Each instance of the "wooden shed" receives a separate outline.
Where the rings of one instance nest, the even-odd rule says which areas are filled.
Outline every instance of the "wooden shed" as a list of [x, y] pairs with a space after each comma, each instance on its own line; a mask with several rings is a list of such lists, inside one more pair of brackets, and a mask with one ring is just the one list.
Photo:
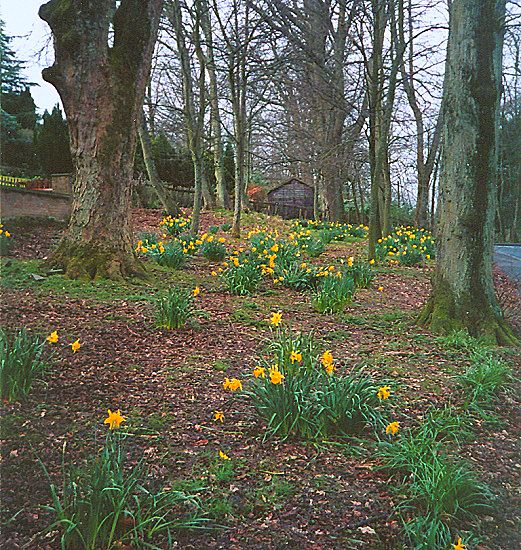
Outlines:
[[309, 219], [313, 218], [314, 208], [314, 190], [312, 186], [296, 178], [292, 178], [287, 181], [269, 190], [266, 197], [266, 201], [262, 203], [263, 209], [266, 213], [280, 216], [287, 219], [292, 218], [304, 218]]

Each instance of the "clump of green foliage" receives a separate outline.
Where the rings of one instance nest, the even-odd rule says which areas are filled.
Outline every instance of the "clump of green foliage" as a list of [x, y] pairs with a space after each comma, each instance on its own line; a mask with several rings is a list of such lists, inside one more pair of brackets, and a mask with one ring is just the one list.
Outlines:
[[0, 373], [1, 395], [4, 400], [14, 401], [27, 396], [35, 379], [45, 370], [44, 352], [45, 340], [22, 329], [10, 335], [5, 330], [0, 330]]
[[431, 233], [422, 228], [417, 228], [410, 226], [400, 226], [395, 228], [391, 234], [379, 240], [376, 249], [376, 255], [378, 259], [387, 261], [391, 260], [407, 266], [416, 265], [435, 257], [436, 252], [434, 239]]
[[456, 455], [447, 453], [448, 443], [453, 447], [452, 441], [456, 436], [453, 429], [461, 424], [460, 420], [452, 418], [445, 413], [441, 414], [430, 413], [430, 417], [416, 428], [403, 431], [391, 441], [380, 442], [377, 455], [383, 460], [385, 471], [393, 472], [393, 476], [399, 483], [397, 490], [406, 496], [397, 508], [400, 513], [405, 512], [408, 516], [412, 511], [417, 514], [413, 519], [405, 522], [405, 532], [411, 547], [426, 550], [430, 548], [448, 548], [452, 540], [451, 525], [460, 525], [467, 520], [475, 520], [479, 514], [490, 510], [493, 499], [493, 495], [487, 486], [481, 482], [467, 464]]
[[51, 479], [44, 465], [40, 463], [49, 482], [52, 499], [52, 504], [46, 507], [55, 519], [48, 531], [59, 530], [60, 548], [83, 548], [87, 550], [95, 550], [99, 548], [116, 548], [123, 545], [139, 548], [157, 548], [171, 545], [174, 533], [181, 529], [202, 527], [207, 520], [201, 515], [201, 504], [194, 491], [190, 494], [179, 490], [158, 490], [149, 483], [150, 476], [142, 460], [137, 465], [130, 469], [125, 466], [126, 459], [121, 435], [110, 431], [100, 454], [81, 468], [71, 468], [62, 463], [62, 486], [58, 487]]
[[353, 278], [344, 274], [341, 277], [333, 276], [324, 277], [323, 281], [321, 285], [313, 298], [312, 303], [315, 309], [321, 313], [339, 313], [343, 312], [345, 308], [351, 301], [354, 294], [354, 282]]
[[222, 279], [231, 293], [237, 295], [247, 295], [253, 293], [259, 285], [262, 279], [262, 272], [256, 263], [250, 260], [246, 257], [241, 256], [229, 261], [223, 270], [220, 275]]
[[215, 262], [221, 262], [226, 258], [227, 252], [225, 244], [215, 239], [205, 239], [200, 247], [200, 254], [210, 261]]
[[156, 302], [156, 316], [158, 326], [169, 330], [178, 329], [184, 326], [189, 318], [193, 316], [195, 312], [194, 305], [195, 301], [193, 292], [183, 288], [173, 287], [167, 294], [160, 297]]
[[378, 388], [372, 379], [361, 371], [355, 370], [344, 376], [337, 376], [331, 353], [327, 351], [320, 356], [312, 335], [279, 328], [271, 339], [264, 353], [259, 357], [253, 372], [254, 378], [244, 393], [251, 400], [256, 411], [266, 424], [266, 437], [277, 437], [283, 440], [292, 437], [308, 440], [313, 440], [335, 436], [343, 437], [359, 433], [369, 425], [381, 424], [381, 410], [383, 405], [378, 396]]
[[465, 394], [465, 406], [475, 412], [482, 413], [491, 408], [498, 393], [506, 387], [512, 379], [512, 375], [511, 370], [505, 361], [499, 357], [495, 356], [489, 351], [481, 349], [474, 352], [471, 358], [471, 365], [466, 369], [464, 373], [458, 376], [457, 380], [464, 390]]

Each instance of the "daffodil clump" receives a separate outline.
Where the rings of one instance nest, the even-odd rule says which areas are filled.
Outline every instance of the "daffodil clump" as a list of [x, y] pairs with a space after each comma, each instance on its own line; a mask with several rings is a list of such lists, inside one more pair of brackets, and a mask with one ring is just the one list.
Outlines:
[[355, 290], [355, 285], [353, 277], [345, 273], [338, 271], [336, 276], [324, 278], [323, 282], [318, 290], [315, 294], [312, 300], [313, 307], [320, 313], [330, 314], [343, 312], [346, 307], [352, 300]]
[[[266, 425], [266, 436], [274, 436], [282, 438], [295, 437], [312, 440], [332, 436], [344, 436], [359, 433], [369, 426], [383, 425], [381, 413], [385, 402], [371, 378], [360, 371], [355, 371], [343, 376], [337, 375], [337, 362], [330, 350], [320, 351], [312, 336], [301, 332], [295, 333], [282, 325], [282, 312], [274, 312], [268, 321], [274, 330], [264, 351], [252, 367], [250, 382], [244, 387], [240, 385], [241, 395], [251, 400], [256, 412]], [[225, 381], [230, 389], [231, 381]]]
[[134, 466], [126, 464], [125, 440], [132, 435], [125, 431], [121, 424], [128, 420], [120, 412], [109, 409], [103, 425], [107, 426], [105, 440], [100, 452], [89, 458], [83, 466], [63, 464], [61, 482], [56, 484], [51, 479], [45, 466], [41, 463], [45, 476], [49, 481], [52, 500], [46, 510], [54, 515], [51, 529], [58, 533], [59, 541], [57, 545], [62, 548], [108, 549], [121, 548], [170, 547], [176, 531], [181, 528], [200, 528], [207, 520], [202, 513], [200, 502], [195, 495], [202, 487], [193, 487], [193, 493], [178, 490], [162, 489], [142, 459]]
[[[386, 437], [379, 442], [376, 452], [383, 464], [381, 468], [390, 473], [397, 486], [397, 490], [401, 496], [398, 512], [404, 512], [403, 517], [405, 536], [408, 541], [407, 548], [465, 548], [459, 536], [457, 544], [450, 544], [454, 539], [454, 531], [470, 520], [476, 520], [480, 513], [490, 511], [493, 497], [489, 489], [483, 484], [459, 455], [457, 441], [463, 426], [461, 418], [449, 409], [433, 409], [425, 415], [417, 426], [402, 431], [399, 420], [390, 422], [385, 427]], [[381, 390], [382, 398], [387, 395], [389, 389], [386, 385]]]
[[138, 241], [136, 251], [143, 254], [157, 262], [158, 264], [175, 269], [180, 269], [186, 264], [186, 255], [181, 244], [175, 240], [168, 242], [159, 241], [156, 243], [151, 243], [148, 241]]
[[436, 251], [434, 238], [430, 232], [422, 228], [419, 229], [411, 226], [401, 226], [394, 229], [394, 231], [388, 236], [378, 240], [376, 251], [377, 258], [383, 261], [405, 265], [416, 265], [434, 258]]
[[215, 262], [223, 262], [227, 255], [227, 250], [225, 245], [226, 239], [223, 237], [218, 237], [214, 234], [208, 234], [204, 233], [197, 241], [200, 246], [199, 251], [201, 255], [210, 261]]
[[256, 290], [262, 279], [263, 273], [261, 268], [255, 258], [249, 253], [236, 251], [223, 263], [223, 267], [219, 269], [221, 278], [231, 293], [237, 295], [246, 295], [252, 293]]
[[322, 220], [297, 220], [294, 225], [298, 232], [304, 229], [308, 230], [310, 229], [318, 231], [321, 239], [325, 242], [330, 242], [334, 240], [341, 241], [349, 238], [362, 239], [367, 237], [369, 228], [363, 224], [355, 225], [347, 223], [333, 222]]
[[0, 256], [4, 256], [9, 253], [12, 242], [12, 236], [11, 232], [7, 230], [4, 226], [4, 224], [0, 223]]
[[[264, 277], [272, 280], [273, 284], [284, 286], [299, 291], [310, 289], [320, 292], [320, 287], [324, 286], [324, 297], [329, 291], [329, 287], [334, 287], [334, 305], [329, 303], [318, 307], [324, 311], [340, 311], [350, 301], [355, 287], [366, 288], [374, 277], [371, 265], [367, 262], [355, 261], [350, 257], [344, 265], [337, 266], [333, 265], [320, 266], [310, 263], [306, 256], [315, 256], [317, 252], [311, 251], [318, 239], [310, 235], [311, 229], [302, 228], [289, 234], [287, 239], [281, 238], [277, 231], [269, 231], [258, 229], [252, 230], [248, 235], [248, 246], [234, 251], [217, 270], [212, 271], [213, 276], [219, 275], [230, 291], [235, 294], [243, 295], [255, 292]], [[326, 246], [321, 241], [318, 253]], [[323, 282], [334, 277], [335, 282]]]
[[181, 216], [177, 217], [167, 216], [160, 221], [159, 225], [162, 230], [164, 234], [168, 235], [172, 237], [177, 237], [189, 230], [191, 222], [191, 217], [185, 217]]
[[353, 279], [355, 288], [360, 288], [364, 289], [370, 286], [375, 277], [375, 274], [373, 269], [374, 261], [363, 261], [350, 257], [345, 263], [342, 259], [343, 264], [342, 269], [345, 274]]

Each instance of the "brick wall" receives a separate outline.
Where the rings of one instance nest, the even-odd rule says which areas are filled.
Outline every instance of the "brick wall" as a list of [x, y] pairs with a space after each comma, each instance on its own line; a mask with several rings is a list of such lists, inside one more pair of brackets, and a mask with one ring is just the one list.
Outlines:
[[4, 220], [23, 217], [48, 218], [53, 218], [59, 221], [66, 221], [69, 219], [71, 210], [71, 196], [49, 191], [44, 191], [26, 190], [10, 188], [0, 188], [0, 219]]

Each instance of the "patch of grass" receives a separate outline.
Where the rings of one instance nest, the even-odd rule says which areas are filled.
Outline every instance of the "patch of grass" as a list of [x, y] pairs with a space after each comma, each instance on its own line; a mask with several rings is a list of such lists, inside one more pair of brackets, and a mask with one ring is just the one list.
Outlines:
[[252, 313], [253, 310], [247, 308], [243, 309], [242, 306], [237, 308], [232, 311], [231, 316], [232, 320], [249, 326], [258, 327], [262, 327], [266, 322], [262, 319], [258, 319], [255, 314]]
[[469, 334], [466, 330], [460, 330], [458, 331], [453, 331], [445, 336], [437, 338], [437, 342], [447, 349], [452, 351], [454, 350], [459, 351], [470, 352], [484, 346], [482, 341], [471, 336]]
[[254, 508], [259, 509], [279, 510], [279, 509], [283, 508], [287, 501], [295, 492], [295, 486], [290, 482], [280, 476], [275, 475], [270, 479], [259, 484], [252, 495]]
[[146, 418], [147, 424], [149, 429], [156, 432], [163, 432], [166, 427], [173, 424], [173, 419], [171, 414], [163, 412], [153, 412], [148, 414]]
[[[42, 269], [42, 262], [37, 260], [2, 259], [1, 264], [2, 276], [0, 280], [0, 286], [13, 289], [29, 289], [46, 294], [52, 293], [56, 299], [66, 298], [87, 298], [97, 302], [112, 302], [117, 300], [134, 301], [151, 301], [157, 291], [168, 286], [170, 282], [176, 278], [172, 271], [153, 264], [147, 264], [147, 272], [149, 276], [147, 280], [139, 280], [123, 283], [102, 279], [95, 281], [88, 281], [68, 279], [61, 274], [55, 273], [50, 274]], [[36, 274], [36, 279], [32, 276]]]
[[232, 366], [226, 361], [224, 361], [220, 359], [218, 359], [214, 362], [213, 367], [213, 369], [219, 372], [225, 372]]
[[337, 329], [335, 330], [327, 331], [326, 340], [330, 342], [337, 341], [347, 341], [351, 336], [349, 332], [349, 331], [342, 329]]

